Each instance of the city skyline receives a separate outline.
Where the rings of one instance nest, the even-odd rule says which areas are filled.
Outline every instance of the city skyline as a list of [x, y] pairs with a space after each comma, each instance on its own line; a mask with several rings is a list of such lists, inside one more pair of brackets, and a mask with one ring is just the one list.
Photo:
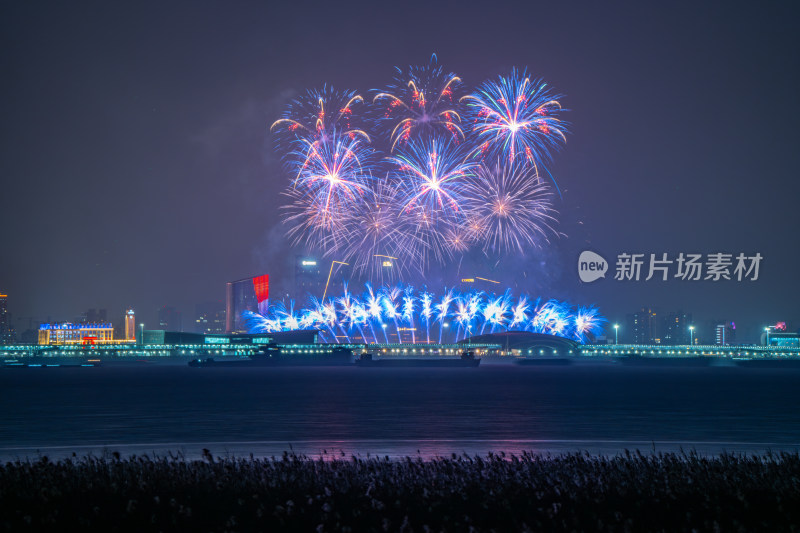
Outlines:
[[[470, 85], [525, 66], [563, 93], [571, 127], [565, 148], [553, 159], [552, 172], [561, 188], [556, 203], [562, 236], [527, 255], [500, 259], [474, 254], [433, 273], [424, 280], [441, 287], [466, 275], [496, 279], [517, 291], [599, 307], [609, 321], [624, 322], [626, 314], [644, 305], [691, 310], [696, 318], [736, 320], [740, 339], [755, 338], [764, 326], [779, 321], [800, 324], [800, 282], [792, 275], [800, 256], [784, 235], [800, 226], [800, 215], [792, 203], [800, 188], [792, 173], [798, 164], [791, 127], [800, 112], [793, 90], [799, 60], [790, 7], [733, 5], [722, 16], [709, 5], [644, 6], [633, 2], [617, 6], [521, 6], [511, 27], [499, 12], [488, 10], [480, 27], [488, 31], [477, 45], [462, 39], [438, 39], [427, 24], [401, 11], [388, 14], [398, 22], [389, 30], [370, 24], [373, 8], [346, 13], [327, 6], [313, 20], [284, 6], [250, 6], [232, 10], [213, 4], [191, 4], [192, 18], [176, 5], [155, 10], [146, 4], [116, 8], [98, 5], [78, 10], [56, 5], [45, 11], [26, 5], [13, 6], [0, 23], [11, 45], [1, 56], [12, 83], [4, 87], [3, 195], [13, 200], [0, 209], [0, 223], [9, 229], [0, 266], [0, 290], [12, 296], [14, 317], [68, 317], [90, 308], [156, 310], [167, 304], [188, 317], [196, 303], [223, 298], [221, 284], [259, 272], [269, 273], [276, 287], [293, 284], [294, 257], [306, 251], [289, 245], [276, 193], [287, 185], [268, 127], [294, 97], [325, 84], [372, 94], [397, 67], [427, 63], [432, 53]], [[580, 282], [574, 265], [584, 249], [612, 258], [619, 254], [742, 253], [764, 256], [758, 282], [612, 281]], [[356, 35], [336, 35], [325, 51], [293, 36], [322, 26], [324, 19], [360, 28]], [[475, 28], [474, 10], [429, 6], [430, 19], [448, 19], [457, 27]], [[90, 235], [92, 244], [77, 248], [64, 235]], [[525, 20], [559, 21], [526, 33]], [[429, 37], [396, 47], [410, 30]], [[356, 59], [343, 51], [359, 49], [365, 40], [373, 45]], [[775, 115], [756, 107], [766, 92]], [[51, 81], [70, 73], [75, 81], [63, 86]], [[36, 245], [44, 235], [52, 236], [48, 247]], [[236, 27], [236, 37], [214, 29]], [[284, 54], [289, 42], [299, 56]], [[401, 280], [420, 287], [422, 279]]]

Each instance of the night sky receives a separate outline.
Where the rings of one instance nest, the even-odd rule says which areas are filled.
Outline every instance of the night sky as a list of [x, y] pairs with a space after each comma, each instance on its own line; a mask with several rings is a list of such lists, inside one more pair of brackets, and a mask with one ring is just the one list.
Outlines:
[[[187, 325], [196, 303], [224, 298], [224, 281], [267, 272], [276, 285], [290, 277], [294, 252], [282, 236], [279, 192], [288, 183], [268, 129], [294, 95], [325, 83], [366, 93], [390, 82], [394, 66], [427, 63], [432, 53], [469, 86], [525, 66], [563, 94], [572, 132], [551, 168], [562, 190], [559, 230], [567, 235], [523, 259], [530, 275], [522, 282], [510, 267], [504, 280], [533, 294], [595, 305], [613, 322], [642, 306], [693, 313], [699, 327], [712, 320], [735, 320], [742, 341], [752, 341], [763, 326], [784, 319], [794, 331], [800, 326], [800, 279], [798, 147], [800, 48], [797, 11], [791, 3], [607, 2], [403, 2], [397, 3], [195, 2], [4, 3], [0, 20], [1, 115], [0, 200], [0, 292], [9, 293], [9, 310], [15, 316], [70, 321], [89, 308], [108, 308], [111, 320], [131, 305], [147, 324], [164, 304], [181, 308]], [[614, 261], [618, 253], [761, 253], [764, 258], [758, 282], [618, 282], [609, 277], [588, 285], [577, 280], [577, 256], [589, 248]], [[444, 282], [456, 275], [446, 270], [437, 274]]]

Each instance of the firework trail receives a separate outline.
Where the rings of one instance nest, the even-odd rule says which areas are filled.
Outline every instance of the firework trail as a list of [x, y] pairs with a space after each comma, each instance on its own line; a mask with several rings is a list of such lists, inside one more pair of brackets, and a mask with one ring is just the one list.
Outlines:
[[514, 162], [519, 156], [537, 168], [551, 159], [551, 152], [566, 142], [566, 124], [559, 117], [563, 109], [557, 99], [561, 96], [553, 92], [540, 80], [531, 80], [525, 71], [512, 69], [511, 75], [483, 83], [473, 94], [463, 97], [462, 101], [469, 107], [473, 125], [473, 132], [477, 137], [479, 153], [493, 160], [500, 158]]
[[373, 324], [374, 320], [380, 322], [379, 326], [383, 331], [384, 337], [387, 344], [388, 344], [388, 338], [386, 334], [385, 328], [382, 328], [382, 323], [381, 318], [382, 310], [379, 296], [375, 294], [371, 285], [369, 283], [365, 286], [367, 290], [365, 297], [365, 307], [369, 320], [370, 328], [376, 343], [378, 342]]
[[460, 125], [461, 116], [458, 110], [462, 83], [460, 78], [451, 73], [447, 73], [436, 64], [435, 55], [427, 67], [411, 67], [406, 71], [396, 68], [397, 73], [394, 83], [385, 90], [374, 97], [373, 103], [382, 106], [384, 111], [384, 120], [390, 124], [391, 130], [390, 136], [391, 152], [400, 144], [407, 142], [413, 137], [442, 133], [456, 141], [465, 137]]
[[512, 319], [509, 325], [508, 324], [508, 329], [513, 329], [515, 326], [526, 323], [528, 319], [527, 312], [529, 308], [529, 305], [526, 298], [521, 295], [516, 306], [512, 307], [511, 311], [512, 315]]
[[465, 339], [467, 334], [468, 325], [471, 320], [471, 317], [469, 307], [469, 297], [460, 297], [455, 300], [455, 311], [454, 318], [458, 326], [456, 336], [456, 342], [458, 342], [460, 333], [463, 327], [465, 332]]
[[[370, 328], [372, 342], [378, 343], [376, 328], [383, 330], [385, 343], [389, 343], [386, 321], [390, 320], [394, 322], [398, 342], [402, 342], [400, 323], [407, 324], [412, 334], [412, 343], [417, 342], [414, 334], [415, 324], [426, 323], [426, 343], [431, 341], [427, 331], [432, 315], [439, 324], [439, 344], [442, 344], [444, 330], [449, 321], [454, 324], [455, 341], [472, 336], [472, 332], [518, 331], [528, 331], [562, 336], [584, 342], [590, 337], [602, 334], [605, 320], [594, 306], [574, 308], [565, 302], [553, 300], [531, 305], [527, 296], [520, 296], [514, 306], [510, 292], [500, 295], [487, 294], [481, 291], [469, 291], [461, 293], [446, 289], [438, 303], [434, 304], [435, 295], [424, 290], [418, 298], [410, 286], [383, 286], [377, 292], [367, 283], [363, 296], [357, 296], [347, 290], [339, 297], [324, 303], [312, 297], [308, 308], [294, 312], [294, 305], [291, 301], [288, 308], [280, 302], [271, 306], [267, 316], [245, 311], [244, 316], [250, 332], [257, 333], [292, 330], [297, 325], [305, 329], [319, 329], [327, 342], [350, 342], [359, 336], [366, 343], [368, 338], [364, 328]], [[338, 329], [341, 335], [334, 333]]]
[[420, 297], [421, 307], [420, 311], [421, 317], [425, 320], [426, 330], [426, 342], [430, 344], [430, 319], [433, 313], [432, 305], [433, 295], [427, 292], [423, 292]]
[[401, 289], [397, 287], [385, 287], [381, 290], [381, 300], [386, 318], [393, 320], [398, 338], [398, 342], [403, 343], [398, 320], [398, 306], [397, 301], [401, 293]]
[[367, 343], [360, 321], [363, 310], [358, 300], [351, 297], [346, 284], [344, 284], [342, 296], [336, 300], [341, 310], [342, 322], [348, 325], [347, 331], [341, 328], [345, 336], [349, 341], [348, 331], [352, 331], [354, 327], [358, 330], [364, 342]]
[[547, 241], [548, 235], [556, 233], [552, 226], [555, 222], [554, 211], [551, 200], [552, 196], [545, 182], [537, 178], [530, 167], [513, 163], [498, 163], [491, 167], [484, 164], [478, 168], [475, 178], [466, 185], [466, 196], [470, 199], [466, 204], [473, 230], [482, 239], [484, 251], [491, 250], [502, 253], [518, 252], [523, 253], [526, 248], [538, 246], [540, 241]]
[[586, 343], [588, 335], [597, 336], [601, 335], [604, 330], [603, 326], [606, 322], [606, 319], [600, 315], [596, 307], [591, 306], [589, 307], [579, 307], [574, 317], [575, 339], [582, 343]]
[[443, 327], [447, 327], [447, 317], [449, 314], [450, 305], [454, 299], [452, 291], [447, 291], [446, 289], [440, 303], [436, 305], [437, 315], [437, 320], [439, 323], [439, 342], [441, 345], [442, 339]]
[[412, 343], [416, 343], [415, 336], [414, 316], [415, 312], [415, 301], [413, 288], [411, 285], [407, 285], [404, 290], [404, 295], [402, 301], [402, 316], [411, 332], [412, 338]]

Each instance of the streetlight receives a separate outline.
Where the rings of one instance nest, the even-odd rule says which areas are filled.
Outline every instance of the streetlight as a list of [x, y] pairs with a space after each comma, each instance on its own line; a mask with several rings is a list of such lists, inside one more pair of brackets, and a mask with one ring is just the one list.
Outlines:
[[693, 347], [694, 341], [693, 336], [693, 332], [695, 328], [693, 325], [691, 326], [689, 326], [690, 332], [690, 345], [692, 345]]
[[140, 343], [138, 344], [142, 345], [144, 344], [143, 340], [143, 333], [144, 323], [140, 323]]
[[619, 326], [618, 324], [614, 324], [615, 334], [615, 345], [619, 344], [618, 343], [618, 332]]
[[769, 335], [770, 329], [769, 327], [765, 327], [766, 337], [766, 346], [768, 347], [770, 343], [769, 342]]

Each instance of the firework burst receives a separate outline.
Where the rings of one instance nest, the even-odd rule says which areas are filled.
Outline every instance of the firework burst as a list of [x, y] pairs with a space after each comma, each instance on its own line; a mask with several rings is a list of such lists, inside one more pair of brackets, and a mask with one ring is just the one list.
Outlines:
[[[272, 126], [284, 155], [282, 159], [291, 176], [291, 186], [283, 193], [287, 199], [284, 220], [294, 244], [302, 244], [352, 265], [355, 272], [383, 280], [394, 279], [411, 270], [424, 274], [432, 263], [442, 264], [472, 250], [500, 254], [526, 251], [542, 244], [553, 234], [555, 222], [551, 193], [539, 175], [552, 151], [564, 142], [566, 126], [560, 117], [562, 110], [557, 96], [545, 84], [529, 79], [524, 71], [513, 70], [510, 76], [483, 83], [467, 97], [460, 78], [438, 66], [435, 56], [429, 65], [400, 70], [393, 85], [375, 95], [371, 111], [355, 91], [337, 91], [327, 86], [300, 96]], [[387, 132], [388, 136], [374, 135], [374, 130]], [[374, 113], [378, 105], [382, 110], [377, 118]]]
[[467, 189], [469, 220], [474, 235], [484, 242], [484, 250], [505, 253], [516, 251], [522, 253], [529, 246], [537, 246], [542, 240], [547, 241], [548, 235], [554, 235], [555, 231], [552, 227], [555, 221], [551, 200], [552, 196], [546, 183], [535, 175], [533, 168], [517, 163], [507, 163], [498, 163], [492, 167], [482, 164], [477, 171], [474, 179], [468, 182]]
[[462, 83], [460, 78], [451, 73], [446, 73], [437, 63], [434, 55], [430, 64], [425, 67], [410, 67], [406, 72], [398, 68], [395, 82], [383, 92], [379, 92], [373, 99], [374, 103], [383, 107], [385, 120], [391, 125], [390, 142], [392, 152], [400, 144], [410, 141], [412, 137], [436, 133], [445, 133], [456, 141], [465, 137], [460, 125], [461, 115], [458, 110]]
[[292, 140], [300, 138], [313, 142], [328, 142], [335, 131], [342, 135], [354, 138], [358, 137], [365, 141], [370, 143], [370, 138], [360, 123], [356, 108], [364, 106], [364, 99], [354, 91], [337, 91], [328, 86], [324, 86], [322, 90], [309, 91], [304, 95], [291, 103], [282, 117], [273, 123], [269, 129], [287, 135]]
[[349, 209], [361, 207], [370, 191], [369, 185], [370, 177], [366, 162], [370, 154], [369, 148], [358, 139], [348, 136], [340, 137], [334, 132], [326, 142], [302, 140], [297, 142], [299, 148], [292, 153], [292, 161], [296, 170], [296, 176], [292, 187], [286, 194], [292, 201], [286, 208], [289, 212], [286, 220], [290, 225], [289, 235], [294, 236], [296, 242], [305, 239], [309, 242], [319, 243], [323, 249], [339, 247], [344, 241], [345, 216]]
[[459, 189], [466, 179], [472, 177], [477, 164], [467, 161], [467, 152], [452, 143], [434, 138], [420, 142], [414, 141], [389, 160], [395, 165], [399, 184], [404, 193], [401, 198], [403, 210], [409, 212], [416, 208], [423, 208], [432, 213], [441, 213], [446, 219], [455, 219], [461, 216], [460, 197]]
[[552, 151], [566, 141], [566, 124], [559, 117], [563, 109], [557, 99], [561, 97], [554, 93], [541, 80], [531, 80], [525, 71], [513, 69], [510, 76], [482, 84], [475, 93], [461, 99], [469, 107], [473, 131], [478, 141], [478, 152], [491, 160], [503, 158], [513, 162], [520, 156], [537, 168], [550, 159]]

